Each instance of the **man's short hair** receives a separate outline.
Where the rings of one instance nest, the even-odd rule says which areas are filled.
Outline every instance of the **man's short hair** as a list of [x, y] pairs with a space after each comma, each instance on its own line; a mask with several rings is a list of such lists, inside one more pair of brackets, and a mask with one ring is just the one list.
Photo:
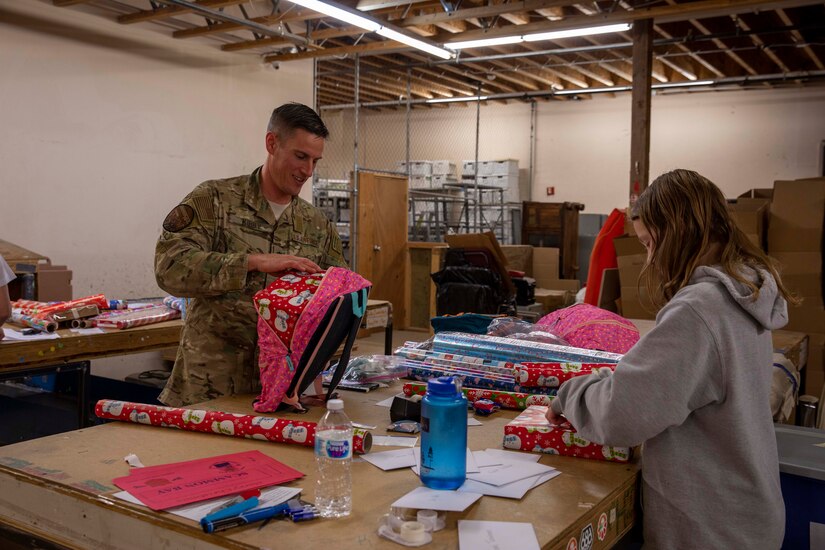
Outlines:
[[329, 136], [329, 132], [321, 118], [314, 110], [307, 106], [296, 102], [292, 102], [277, 107], [273, 112], [271, 116], [266, 131], [274, 133], [283, 139], [289, 138], [295, 130], [299, 128], [325, 139]]

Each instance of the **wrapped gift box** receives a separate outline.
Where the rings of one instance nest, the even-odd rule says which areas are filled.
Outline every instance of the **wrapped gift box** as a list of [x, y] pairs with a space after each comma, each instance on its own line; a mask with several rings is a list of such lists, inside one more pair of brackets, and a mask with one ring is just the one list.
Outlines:
[[628, 462], [632, 455], [632, 449], [624, 447], [613, 447], [590, 442], [578, 435], [574, 428], [568, 424], [552, 426], [545, 417], [548, 407], [540, 405], [531, 405], [504, 427], [504, 448], [535, 452], [619, 462]]

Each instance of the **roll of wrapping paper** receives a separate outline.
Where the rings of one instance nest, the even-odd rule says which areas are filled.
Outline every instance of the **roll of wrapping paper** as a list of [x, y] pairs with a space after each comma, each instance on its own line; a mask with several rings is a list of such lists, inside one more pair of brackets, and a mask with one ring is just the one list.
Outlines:
[[18, 309], [23, 313], [29, 315], [34, 315], [36, 314], [45, 308], [52, 306], [56, 304], [60, 304], [63, 302], [45, 302], [22, 299], [21, 299], [10, 302], [13, 309]]
[[170, 307], [179, 311], [183, 311], [183, 298], [177, 298], [174, 296], [168, 296], [163, 299], [163, 305]]
[[[407, 369], [407, 378], [424, 382], [432, 378], [444, 376], [452, 376], [461, 379], [463, 387], [510, 392], [520, 392], [524, 389], [515, 384], [512, 377], [508, 380], [486, 376], [475, 373], [442, 367], [410, 363], [405, 365]], [[530, 388], [531, 393], [540, 394], [555, 395], [557, 389], [547, 388]]]
[[432, 351], [438, 352], [468, 355], [498, 361], [506, 361], [516, 363], [528, 362], [565, 361], [588, 363], [618, 363], [622, 356], [618, 354], [539, 342], [484, 335], [479, 335], [456, 332], [440, 332], [433, 337]]
[[[176, 408], [129, 402], [110, 400], [99, 400], [95, 407], [95, 413], [99, 418], [193, 431], [314, 447], [317, 423], [261, 416], [247, 415], [217, 411]], [[365, 454], [369, 452], [372, 442], [371, 432], [361, 429], [353, 429], [353, 451], [358, 454]]]
[[76, 307], [88, 305], [96, 305], [100, 309], [106, 309], [108, 303], [102, 293], [97, 295], [89, 296], [82, 298], [61, 302], [54, 303], [42, 308], [38, 308], [36, 312], [37, 315], [41, 315], [53, 313], [59, 311], [65, 311]]
[[128, 308], [128, 303], [124, 300], [108, 300], [108, 306], [104, 309], [111, 310], [122, 310]]
[[513, 370], [516, 364], [511, 362], [487, 360], [482, 358], [465, 355], [444, 353], [418, 349], [405, 346], [397, 350], [394, 354], [413, 360], [420, 361], [426, 364], [449, 366], [460, 366], [502, 375], [513, 376]]
[[181, 314], [180, 311], [170, 308], [164, 305], [157, 306], [134, 310], [111, 311], [102, 314], [93, 319], [96, 321], [96, 326], [103, 328], [113, 328], [122, 329], [151, 324], [179, 318]]
[[[523, 410], [532, 405], [542, 405], [549, 406], [554, 397], [553, 395], [546, 395], [516, 392], [511, 392], [483, 389], [469, 388], [463, 387], [462, 391], [470, 403], [472, 403], [480, 399], [488, 399], [506, 409]], [[422, 382], [408, 382], [403, 385], [403, 393], [408, 397], [415, 395], [426, 395], [427, 384]]]
[[48, 333], [52, 333], [56, 331], [58, 325], [50, 316], [36, 317], [21, 312], [21, 310], [14, 308], [12, 311], [11, 322], [22, 326], [35, 328]]

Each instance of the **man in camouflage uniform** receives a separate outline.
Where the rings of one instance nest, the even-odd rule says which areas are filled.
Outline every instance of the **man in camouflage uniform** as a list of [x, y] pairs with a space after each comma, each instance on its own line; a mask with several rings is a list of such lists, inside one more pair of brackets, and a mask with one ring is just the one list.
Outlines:
[[265, 141], [267, 156], [265, 163], [251, 174], [222, 180], [210, 180], [199, 185], [166, 216], [155, 254], [155, 273], [159, 286], [174, 296], [191, 298], [172, 374], [158, 400], [170, 406], [188, 405], [226, 395], [260, 391], [259, 378], [256, 362], [257, 316], [252, 297], [274, 279], [269, 275], [289, 269], [312, 272], [335, 266], [345, 267], [341, 242], [333, 224], [318, 210], [297, 195], [322, 155], [328, 131], [319, 116], [309, 107], [291, 102], [275, 109], [268, 125]]

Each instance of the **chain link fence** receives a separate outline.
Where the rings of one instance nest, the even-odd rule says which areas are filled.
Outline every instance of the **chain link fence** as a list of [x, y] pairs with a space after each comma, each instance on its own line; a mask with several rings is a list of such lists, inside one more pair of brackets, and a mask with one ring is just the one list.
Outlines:
[[[443, 241], [446, 234], [493, 231], [501, 244], [519, 244], [521, 229], [521, 201], [531, 200], [530, 192], [533, 157], [535, 104], [519, 102], [510, 104], [472, 101], [427, 103], [418, 95], [408, 101], [406, 92], [400, 94], [398, 102], [391, 104], [369, 102], [370, 76], [368, 72], [352, 71], [349, 75], [353, 87], [335, 91], [336, 104], [330, 104], [328, 90], [318, 94], [324, 100], [319, 111], [330, 131], [323, 159], [315, 170], [315, 202], [337, 223], [345, 242], [349, 240], [350, 182], [359, 170], [395, 173], [409, 177], [408, 236], [410, 240], [435, 242]], [[398, 87], [405, 91], [408, 83], [401, 81]], [[356, 109], [355, 89], [360, 92]]]

